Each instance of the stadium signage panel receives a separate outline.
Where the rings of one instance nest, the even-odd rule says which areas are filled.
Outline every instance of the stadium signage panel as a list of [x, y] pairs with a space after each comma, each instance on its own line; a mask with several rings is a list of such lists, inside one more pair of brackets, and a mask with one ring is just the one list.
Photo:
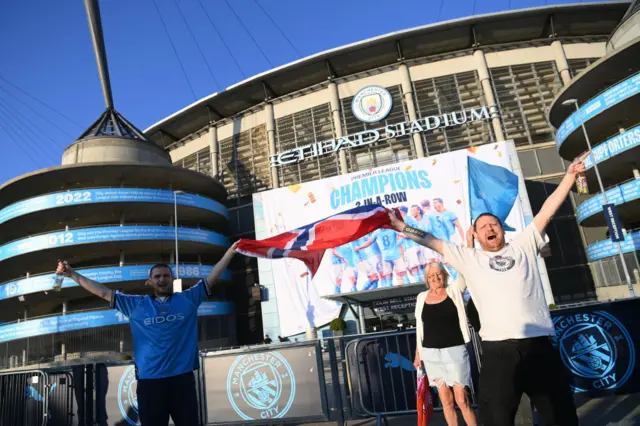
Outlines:
[[573, 112], [560, 126], [556, 133], [556, 143], [559, 148], [568, 136], [581, 125], [581, 121], [586, 122], [592, 118], [613, 106], [639, 93], [640, 93], [640, 74], [637, 74], [603, 92], [581, 106], [578, 111]]
[[[49, 233], [14, 241], [0, 247], [0, 261], [16, 256], [37, 251], [65, 246], [94, 243], [100, 243], [120, 241], [159, 240], [166, 240], [173, 241], [175, 237], [175, 228], [170, 226], [105, 226], [107, 227], [85, 228]], [[212, 244], [226, 247], [229, 243], [225, 236], [211, 231], [191, 228], [178, 228], [178, 240]]]
[[[96, 189], [86, 189], [75, 191], [68, 191], [48, 194], [17, 202], [5, 208], [0, 211], [0, 224], [17, 217], [28, 214], [53, 208], [79, 205], [84, 204], [107, 203], [155, 203], [174, 204], [174, 195], [173, 191], [141, 188], [98, 188]], [[223, 205], [211, 199], [197, 195], [185, 193], [177, 197], [175, 201], [178, 205], [194, 207], [211, 211], [227, 217], [228, 213]]]
[[357, 148], [394, 138], [425, 132], [437, 129], [461, 125], [465, 123], [491, 119], [497, 116], [497, 106], [490, 107], [485, 106], [466, 110], [457, 111], [436, 116], [430, 116], [395, 124], [391, 124], [375, 129], [370, 129], [340, 138], [327, 140], [313, 143], [279, 153], [270, 157], [271, 167], [297, 163], [309, 159], [331, 154], [346, 148]]
[[[117, 267], [109, 267], [86, 269], [79, 270], [80, 273], [89, 278], [102, 283], [113, 283], [118, 282], [141, 281], [146, 280], [149, 276], [149, 271], [153, 265], [149, 264], [145, 265], [140, 265]], [[0, 286], [0, 300], [2, 300], [23, 295], [52, 290], [54, 281], [54, 273], [41, 275], [9, 282]], [[179, 274], [181, 278], [204, 278], [209, 274], [213, 267], [212, 265], [189, 264], [181, 264], [179, 268]], [[65, 278], [62, 285], [63, 288], [76, 287], [79, 285], [69, 278]], [[227, 280], [231, 280], [231, 274], [229, 270], [225, 270], [222, 277]], [[175, 269], [174, 265], [170, 266], [175, 276]]]
[[[636, 179], [633, 180], [617, 187], [612, 188], [606, 191], [606, 194], [608, 201], [617, 205], [629, 202], [640, 198], [640, 180]], [[602, 206], [604, 203], [602, 193], [587, 200], [578, 206], [576, 213], [579, 222], [582, 222], [586, 218], [598, 213], [602, 211]]]
[[[102, 310], [41, 318], [0, 326], [0, 342], [4, 342], [24, 338], [83, 329], [110, 326], [122, 324], [127, 324], [129, 321], [127, 317], [121, 313], [115, 310]], [[204, 316], [227, 315], [234, 313], [234, 304], [230, 302], [203, 302], [198, 308], [197, 316]]]
[[[593, 261], [614, 256], [618, 254], [618, 245], [610, 240], [612, 239], [607, 239], [588, 246], [586, 251], [588, 260]], [[638, 231], [626, 235], [625, 241], [620, 243], [623, 253], [631, 253], [640, 250], [640, 231]]]

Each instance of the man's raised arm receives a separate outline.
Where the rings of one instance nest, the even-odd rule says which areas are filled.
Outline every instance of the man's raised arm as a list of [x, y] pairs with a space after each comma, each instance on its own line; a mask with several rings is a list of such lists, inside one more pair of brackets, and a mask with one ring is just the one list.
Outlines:
[[77, 283], [82, 287], [93, 294], [107, 301], [111, 302], [113, 291], [99, 282], [90, 279], [78, 273], [65, 262], [59, 261], [56, 271], [56, 274], [68, 277]]
[[546, 200], [538, 213], [534, 218], [533, 221], [540, 234], [543, 233], [557, 211], [564, 202], [576, 180], [578, 174], [585, 171], [584, 161], [590, 152], [586, 152], [568, 167], [566, 174], [556, 189]]
[[206, 279], [205, 282], [210, 291], [213, 286], [222, 274], [229, 264], [234, 256], [236, 252], [238, 241], [236, 241], [227, 251], [220, 261], [215, 265]]
[[388, 211], [391, 226], [397, 231], [405, 235], [414, 241], [435, 251], [441, 255], [443, 255], [443, 242], [429, 233], [417, 228], [406, 225], [403, 221], [399, 220], [392, 211]]

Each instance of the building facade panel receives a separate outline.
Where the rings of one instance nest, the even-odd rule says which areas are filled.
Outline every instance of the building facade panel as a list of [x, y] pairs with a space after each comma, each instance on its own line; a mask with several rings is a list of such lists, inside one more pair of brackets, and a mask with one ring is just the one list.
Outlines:
[[515, 141], [516, 146], [531, 145], [555, 140], [553, 131], [546, 119], [546, 111], [557, 92], [563, 85], [554, 61], [546, 61], [527, 64], [490, 68], [492, 83], [499, 109], [503, 127], [506, 137]]

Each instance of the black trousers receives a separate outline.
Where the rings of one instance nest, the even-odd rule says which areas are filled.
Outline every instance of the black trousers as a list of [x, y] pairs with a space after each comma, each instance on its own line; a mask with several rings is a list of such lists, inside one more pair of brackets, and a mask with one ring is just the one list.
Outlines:
[[168, 426], [170, 416], [176, 426], [198, 426], [198, 402], [193, 371], [180, 375], [158, 379], [139, 379], [137, 385], [138, 410], [141, 426]]
[[569, 385], [568, 373], [563, 365], [558, 352], [552, 345], [549, 337], [532, 338], [501, 341], [482, 341], [481, 368], [479, 390], [479, 399], [480, 417], [482, 424], [490, 426], [513, 426], [523, 392], [527, 394], [538, 412], [542, 424], [548, 426], [573, 426], [579, 424], [573, 399], [573, 395]]

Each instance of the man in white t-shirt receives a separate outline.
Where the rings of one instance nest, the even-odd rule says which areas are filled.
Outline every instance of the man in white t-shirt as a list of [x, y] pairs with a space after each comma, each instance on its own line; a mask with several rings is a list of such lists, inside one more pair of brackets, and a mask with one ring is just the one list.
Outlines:
[[583, 172], [586, 153], [570, 166], [565, 177], [545, 202], [531, 223], [510, 242], [506, 244], [504, 227], [499, 218], [488, 212], [476, 217], [473, 234], [481, 248], [462, 247], [439, 239], [428, 233], [406, 225], [390, 211], [391, 226], [417, 242], [441, 254], [444, 260], [463, 275], [479, 314], [481, 326], [482, 352], [479, 394], [480, 417], [483, 424], [494, 426], [513, 425], [522, 394], [526, 393], [537, 410], [544, 424], [563, 426], [579, 425], [567, 375], [557, 350], [552, 346], [550, 336], [556, 334], [546, 301], [537, 261], [540, 250], [545, 244], [543, 237], [546, 227], [567, 196], [575, 182], [577, 174]]

